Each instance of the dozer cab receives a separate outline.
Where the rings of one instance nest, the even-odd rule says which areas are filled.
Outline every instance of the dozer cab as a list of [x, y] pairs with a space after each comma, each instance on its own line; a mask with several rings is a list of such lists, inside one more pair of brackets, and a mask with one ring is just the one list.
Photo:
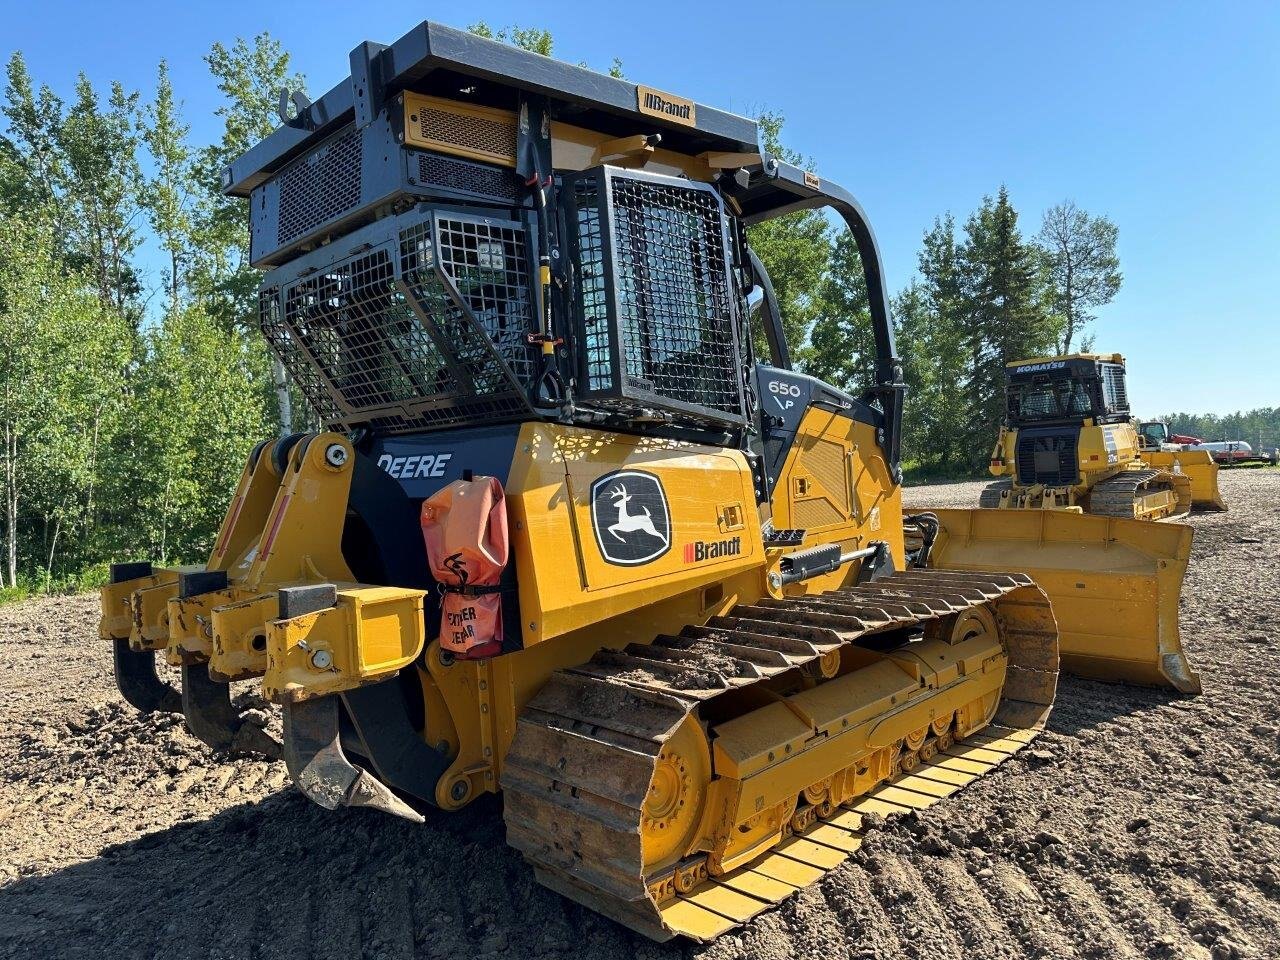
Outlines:
[[[859, 204], [838, 185], [761, 153], [755, 123], [699, 103], [428, 23], [388, 46], [365, 42], [351, 54], [351, 76], [297, 114], [222, 173], [226, 192], [250, 199], [253, 262], [262, 268], [260, 327], [325, 430], [261, 443], [251, 453], [207, 562], [194, 570], [119, 563], [102, 595], [102, 636], [113, 645], [119, 689], [140, 710], [182, 709], [191, 731], [217, 749], [252, 749], [227, 684], [252, 678], [284, 714], [284, 758], [296, 786], [322, 807], [369, 806], [419, 822], [425, 809], [457, 810], [483, 794], [502, 792], [507, 835], [546, 885], [649, 936], [710, 939], [813, 882], [858, 847], [862, 816], [926, 809], [1020, 750], [1042, 728], [1057, 687], [1059, 628], [1053, 604], [1026, 573], [1000, 570], [1000, 543], [966, 526], [977, 511], [902, 516], [899, 445], [904, 391], [874, 236]], [[792, 369], [768, 272], [750, 248], [745, 227], [794, 211], [828, 206], [848, 225], [862, 257], [875, 331], [876, 386], [855, 397]], [[949, 544], [993, 547], [962, 571], [936, 567]], [[1105, 595], [1096, 577], [1066, 591], [1076, 606]], [[1076, 562], [1110, 547], [1073, 532]], [[157, 675], [157, 655], [181, 669], [180, 690]], [[751, 325], [763, 325], [770, 357], [753, 357]]]

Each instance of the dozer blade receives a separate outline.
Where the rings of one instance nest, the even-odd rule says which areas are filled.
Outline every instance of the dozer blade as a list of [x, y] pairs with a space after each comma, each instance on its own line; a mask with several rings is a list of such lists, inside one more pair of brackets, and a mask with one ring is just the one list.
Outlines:
[[1012, 570], [1028, 574], [1049, 596], [1059, 626], [1062, 670], [1071, 674], [1105, 680], [1172, 688], [1188, 695], [1201, 692], [1200, 680], [1183, 653], [1178, 626], [1178, 602], [1194, 536], [1191, 526], [1077, 514], [1063, 511], [938, 509], [926, 512], [936, 515], [942, 527], [930, 555], [931, 567], [978, 571]]
[[283, 705], [284, 733], [284, 759], [293, 782], [309, 799], [326, 809], [333, 810], [343, 806], [370, 807], [422, 824], [426, 820], [369, 772], [356, 767], [345, 755], [340, 741], [340, 701], [335, 695], [291, 703]]
[[1225, 511], [1227, 508], [1221, 496], [1218, 484], [1219, 467], [1208, 451], [1187, 450], [1174, 452], [1142, 452], [1142, 460], [1155, 468], [1173, 472], [1176, 465], [1191, 481], [1191, 504], [1193, 509]]

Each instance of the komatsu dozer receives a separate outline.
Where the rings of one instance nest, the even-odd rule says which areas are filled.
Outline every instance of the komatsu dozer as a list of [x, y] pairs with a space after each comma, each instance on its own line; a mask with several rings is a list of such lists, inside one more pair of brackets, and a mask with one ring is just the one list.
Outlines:
[[[1184, 693], [1200, 693], [1200, 682], [1182, 650], [1178, 624], [1178, 604], [1193, 535], [1191, 527], [1177, 522], [1194, 508], [1225, 509], [1217, 488], [1217, 466], [1207, 454], [1179, 449], [1154, 449], [1145, 441], [1129, 411], [1124, 358], [1120, 355], [1075, 354], [1009, 363], [1006, 416], [991, 457], [990, 473], [1007, 478], [989, 484], [980, 495], [979, 507], [1000, 511], [992, 516], [953, 516], [937, 547], [937, 561], [960, 568], [987, 569], [995, 557], [1032, 576], [1054, 599], [1061, 630], [1061, 654], [1064, 670], [1095, 678], [1169, 687]], [[1165, 522], [1133, 526], [1133, 520]]]
[[1225, 510], [1217, 485], [1217, 465], [1207, 453], [1164, 445], [1152, 445], [1129, 412], [1124, 358], [1120, 355], [1076, 354], [1012, 362], [1007, 365], [1006, 415], [989, 464], [992, 475], [1007, 478], [990, 483], [981, 495], [980, 506], [988, 508], [1076, 508], [1094, 515], [1153, 520], [1184, 517], [1194, 508]]
[[[937, 552], [980, 540], [970, 512], [903, 517], [899, 447], [904, 391], [875, 240], [861, 207], [839, 185], [760, 152], [755, 123], [700, 103], [427, 23], [388, 46], [365, 42], [351, 54], [351, 76], [314, 102], [282, 96], [283, 126], [222, 172], [225, 192], [250, 200], [252, 261], [262, 269], [260, 328], [323, 428], [254, 447], [206, 564], [180, 570], [119, 563], [103, 593], [102, 636], [113, 644], [119, 689], [140, 710], [181, 709], [194, 734], [217, 749], [256, 749], [228, 684], [252, 678], [283, 713], [283, 758], [297, 787], [322, 807], [368, 806], [416, 821], [500, 791], [508, 837], [545, 885], [648, 936], [711, 939], [821, 877], [858, 847], [863, 816], [927, 809], [1022, 749], [1043, 726], [1057, 688], [1059, 624], [1047, 593], [1021, 570], [981, 569], [941, 570]], [[828, 207], [848, 225], [862, 258], [875, 332], [875, 386], [856, 397], [792, 369], [773, 288], [744, 228], [798, 210]], [[1075, 604], [1096, 598], [1094, 581], [1054, 583]], [[181, 669], [180, 691], [157, 674], [157, 655]], [[1112, 549], [1100, 539], [1078, 542], [1077, 561]], [[770, 356], [754, 357], [752, 330], [762, 328]]]

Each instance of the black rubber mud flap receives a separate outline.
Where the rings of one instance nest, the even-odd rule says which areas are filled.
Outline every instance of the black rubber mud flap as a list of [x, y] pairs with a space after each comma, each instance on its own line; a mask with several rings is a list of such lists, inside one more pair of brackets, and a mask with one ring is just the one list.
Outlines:
[[131, 649], [127, 638], [113, 638], [113, 665], [116, 684], [120, 692], [127, 702], [144, 713], [159, 712], [183, 713], [182, 696], [171, 685], [159, 679], [156, 669], [155, 653], [151, 651], [135, 651]]
[[343, 692], [341, 698], [372, 767], [382, 781], [401, 792], [434, 804], [437, 784], [449, 766], [449, 757], [427, 744], [413, 724], [401, 679], [398, 675], [383, 681]]
[[334, 695], [284, 705], [284, 759], [292, 779], [305, 796], [325, 809], [334, 810], [344, 806], [373, 808], [421, 824], [426, 820], [370, 773], [353, 765], [344, 753], [340, 741], [340, 699]]

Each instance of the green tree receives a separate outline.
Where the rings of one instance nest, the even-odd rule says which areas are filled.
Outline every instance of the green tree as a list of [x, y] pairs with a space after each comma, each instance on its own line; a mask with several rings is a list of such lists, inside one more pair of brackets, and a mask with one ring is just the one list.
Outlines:
[[[224, 121], [221, 141], [197, 151], [194, 171], [200, 189], [193, 213], [194, 232], [198, 253], [189, 267], [189, 281], [194, 297], [225, 331], [256, 329], [257, 297], [261, 276], [249, 263], [248, 201], [221, 194], [221, 170], [278, 127], [278, 93], [282, 89], [301, 91], [306, 87], [303, 76], [289, 71], [289, 56], [278, 41], [265, 32], [248, 41], [239, 37], [229, 49], [219, 41], [205, 58], [225, 102], [214, 111]], [[282, 364], [275, 362], [263, 389], [274, 390], [280, 431], [291, 432], [293, 423], [293, 397]], [[266, 350], [256, 333], [249, 343]]]
[[1093, 217], [1069, 200], [1052, 207], [1044, 213], [1038, 240], [1044, 251], [1049, 271], [1053, 308], [1061, 326], [1060, 353], [1070, 353], [1073, 340], [1094, 317], [1093, 310], [1110, 302], [1119, 291], [1122, 279], [1116, 248], [1118, 230], [1115, 224], [1104, 216]]
[[146, 107], [142, 136], [154, 162], [155, 174], [145, 182], [144, 197], [151, 226], [170, 262], [167, 278], [168, 308], [170, 312], [177, 310], [187, 284], [186, 273], [195, 247], [191, 210], [194, 186], [191, 149], [186, 142], [190, 127], [180, 117], [180, 104], [176, 103], [166, 61], [159, 64], [155, 100]]
[[895, 300], [895, 314], [899, 323], [899, 353], [903, 358], [904, 376], [909, 388], [904, 414], [904, 447], [908, 455], [929, 472], [953, 473], [969, 462], [962, 441], [967, 432], [968, 405], [961, 387], [968, 370], [966, 297], [953, 217], [949, 214], [937, 219], [924, 236], [918, 259], [920, 280], [906, 287]]
[[539, 28], [514, 26], [495, 31], [482, 19], [467, 27], [468, 32], [485, 39], [500, 41], [551, 58], [554, 45], [552, 34], [547, 30]]
[[965, 241], [959, 254], [966, 298], [966, 337], [969, 360], [967, 379], [969, 400], [966, 445], [968, 465], [976, 470], [985, 462], [1003, 417], [1006, 382], [1005, 363], [1051, 352], [1058, 341], [1061, 325], [1050, 309], [1046, 270], [1039, 249], [1024, 240], [1018, 226], [1018, 216], [1003, 185], [995, 198], [987, 197], [965, 225]]
[[[748, 227], [748, 241], [767, 269], [777, 297], [785, 337], [790, 348], [793, 362], [803, 367], [809, 354], [809, 335], [822, 312], [821, 289], [831, 269], [833, 250], [832, 229], [823, 211], [806, 209]], [[782, 114], [765, 111], [758, 118], [762, 149], [766, 154], [809, 170], [815, 169], [811, 160], [782, 145], [781, 137], [784, 120]], [[754, 330], [753, 335], [757, 356], [768, 356], [762, 330]]]
[[875, 373], [875, 344], [865, 275], [856, 243], [851, 233], [843, 231], [836, 237], [827, 271], [821, 281], [815, 303], [817, 313], [810, 334], [809, 346], [804, 358], [805, 372], [855, 394], [873, 385]]
[[[496, 31], [486, 22], [482, 20], [467, 26], [468, 32], [483, 38], [507, 43], [525, 50], [549, 57], [553, 54], [554, 40], [550, 31], [541, 28], [513, 26]], [[609, 76], [623, 78], [622, 61], [615, 56], [608, 71]], [[579, 66], [587, 67], [586, 62], [580, 62]]]
[[72, 264], [81, 264], [95, 280], [101, 299], [137, 322], [141, 322], [141, 286], [131, 259], [141, 242], [139, 223], [141, 216], [139, 185], [142, 179], [137, 157], [138, 93], [128, 92], [118, 83], [112, 83], [108, 100], [104, 107], [87, 75], [80, 73], [75, 86], [75, 97], [59, 127], [58, 141], [65, 158], [65, 181], [60, 192], [67, 215], [63, 221], [72, 239], [70, 257]]
[[170, 313], [147, 334], [147, 376], [139, 381], [129, 430], [120, 437], [119, 455], [129, 468], [121, 474], [119, 493], [133, 506], [131, 526], [146, 545], [146, 556], [165, 562], [202, 560], [210, 547], [251, 446], [271, 431], [271, 414], [262, 394], [245, 387], [264, 375], [262, 356], [242, 329], [227, 330], [196, 305]]
[[137, 323], [141, 320], [141, 285], [131, 260], [141, 241], [139, 230], [139, 182], [137, 119], [138, 96], [113, 83], [105, 106], [86, 74], [78, 75], [71, 104], [66, 106], [46, 85], [37, 90], [20, 53], [15, 53], [8, 62], [3, 114], [8, 128], [0, 145], [0, 155], [7, 156], [8, 208], [14, 212], [36, 204], [55, 218], [57, 243], [69, 266], [92, 277], [101, 300]]
[[12, 202], [27, 204], [52, 204], [58, 194], [64, 177], [64, 157], [58, 140], [63, 108], [62, 101], [45, 85], [37, 91], [21, 52], [15, 52], [7, 63], [6, 72], [5, 103], [0, 110], [6, 121], [7, 131], [0, 139], [8, 163], [12, 165], [8, 173]]
[[129, 325], [95, 291], [97, 280], [69, 268], [60, 254], [56, 222], [51, 213], [39, 208], [0, 221], [0, 488], [3, 492], [3, 559], [9, 585], [16, 585], [20, 566], [43, 569], [47, 583], [64, 544], [74, 544], [76, 559], [83, 561], [95, 534], [96, 495], [105, 466], [100, 452], [117, 421], [124, 392], [123, 378], [132, 343]]

